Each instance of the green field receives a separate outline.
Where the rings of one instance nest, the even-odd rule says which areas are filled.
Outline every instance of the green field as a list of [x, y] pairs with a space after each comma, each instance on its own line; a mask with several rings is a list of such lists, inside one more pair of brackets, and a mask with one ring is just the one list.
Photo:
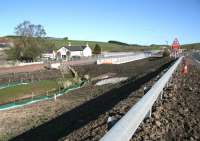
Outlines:
[[9, 101], [12, 101], [16, 99], [19, 99], [32, 96], [32, 94], [35, 95], [42, 95], [46, 94], [47, 91], [54, 91], [59, 89], [59, 87], [56, 81], [57, 80], [41, 80], [41, 81], [28, 84], [15, 86], [16, 87], [11, 87], [3, 89], [0, 90], [0, 103], [5, 103]]
[[[72, 45], [86, 45], [87, 42], [92, 49], [94, 48], [96, 44], [99, 44], [101, 47], [103, 52], [104, 51], [133, 51], [154, 50], [158, 50], [162, 48], [164, 46], [166, 47], [166, 45], [160, 45], [153, 44], [148, 46], [133, 44], [122, 45], [118, 44], [105, 42], [96, 41], [92, 41], [74, 40], [65, 40], [61, 38], [47, 38], [47, 39], [51, 45], [51, 43], [55, 46], [52, 48], [56, 49], [60, 48], [60, 47], [68, 45], [69, 41], [71, 44]], [[189, 49], [200, 49], [200, 43], [193, 43], [191, 44], [185, 44], [181, 45], [182, 48]], [[14, 41], [19, 37], [15, 36], [5, 36], [5, 38], [7, 38], [13, 41]], [[169, 46], [168, 46], [169, 48], [171, 47]]]
[[68, 44], [70, 41], [71, 45], [86, 45], [87, 42], [89, 46], [93, 49], [97, 43], [102, 49], [102, 51], [112, 51], [117, 52], [124, 51], [122, 52], [127, 51], [134, 51], [143, 50], [158, 49], [158, 47], [155, 48], [154, 46], [153, 48], [151, 47], [137, 45], [121, 45], [112, 43], [104, 42], [92, 41], [88, 41], [72, 40], [66, 40], [68, 41], [62, 40], [53, 40], [55, 43], [57, 49], [63, 46], [69, 45]]
[[[93, 49], [97, 43], [102, 49], [102, 51], [112, 51], [117, 52], [121, 51], [125, 52], [126, 51], [130, 51], [151, 50], [153, 49], [158, 50], [163, 45], [157, 45], [145, 46], [134, 44], [120, 45], [120, 44], [104, 42], [96, 41], [90, 41], [78, 40], [74, 40], [68, 39], [70, 40], [65, 40], [62, 38], [50, 38], [50, 37], [46, 39], [46, 40], [50, 46], [53, 46], [53, 49], [58, 49], [63, 46], [67, 46], [69, 42], [70, 42], [73, 47], [73, 45], [75, 46], [86, 45], [86, 43]], [[6, 36], [6, 37], [14, 42], [18, 37], [16, 36]]]

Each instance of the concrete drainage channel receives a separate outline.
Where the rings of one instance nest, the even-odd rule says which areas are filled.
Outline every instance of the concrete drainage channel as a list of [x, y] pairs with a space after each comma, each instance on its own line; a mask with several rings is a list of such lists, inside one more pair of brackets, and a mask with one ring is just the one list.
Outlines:
[[[58, 92], [53, 95], [44, 95], [36, 96], [33, 98], [29, 98], [20, 100], [13, 102], [8, 103], [3, 105], [0, 105], [0, 111], [7, 110], [15, 108], [17, 108], [32, 104], [38, 102], [42, 101], [47, 100], [55, 99], [56, 101], [56, 98], [65, 94], [73, 90], [77, 89], [81, 87], [86, 83], [87, 83], [87, 81], [83, 81], [77, 84], [73, 85], [72, 86], [62, 90], [63, 91]], [[13, 87], [18, 85], [27, 84], [25, 83], [18, 83], [10, 85], [10, 87]], [[8, 84], [8, 86], [6, 85], [8, 88], [9, 86]], [[4, 88], [6, 87], [1, 87]]]
[[128, 55], [127, 53], [127, 55], [115, 56], [111, 56], [103, 58], [101, 58], [97, 59], [97, 64], [121, 64], [130, 62], [143, 59], [150, 57], [150, 55], [143, 53], [138, 53], [136, 54], [132, 54]]

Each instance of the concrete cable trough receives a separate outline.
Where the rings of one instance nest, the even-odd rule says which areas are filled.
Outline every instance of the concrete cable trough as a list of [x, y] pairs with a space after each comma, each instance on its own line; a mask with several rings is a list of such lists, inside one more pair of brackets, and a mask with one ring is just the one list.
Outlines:
[[163, 88], [167, 85], [169, 81], [176, 69], [180, 63], [183, 57], [180, 57], [175, 63], [153, 86], [142, 98], [142, 99], [137, 102], [127, 113], [126, 115], [122, 117], [110, 131], [106, 133], [106, 135], [99, 141], [129, 141], [142, 121], [148, 116], [151, 116], [151, 109], [156, 100], [161, 96], [162, 97]]
[[143, 59], [150, 57], [150, 54], [142, 53], [138, 53], [136, 54], [132, 54], [117, 56], [111, 56], [97, 59], [97, 64], [120, 64], [129, 62], [138, 60]]

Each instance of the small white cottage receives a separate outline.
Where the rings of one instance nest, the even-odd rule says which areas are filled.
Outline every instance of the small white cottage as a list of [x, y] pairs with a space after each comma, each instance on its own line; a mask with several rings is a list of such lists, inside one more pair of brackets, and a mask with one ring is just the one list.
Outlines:
[[73, 57], [73, 56], [86, 57], [92, 56], [92, 51], [90, 47], [89, 48], [88, 44], [85, 46], [72, 46], [69, 44], [68, 46], [62, 47], [58, 50], [57, 49], [57, 53], [56, 55], [57, 59], [65, 59]]

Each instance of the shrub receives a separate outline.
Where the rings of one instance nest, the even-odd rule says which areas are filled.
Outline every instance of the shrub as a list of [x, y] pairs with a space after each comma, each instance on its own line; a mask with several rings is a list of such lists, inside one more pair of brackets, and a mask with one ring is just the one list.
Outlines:
[[171, 56], [170, 55], [170, 53], [168, 49], [166, 47], [163, 52], [163, 57]]
[[97, 44], [96, 44], [93, 51], [94, 54], [101, 54], [101, 47]]

